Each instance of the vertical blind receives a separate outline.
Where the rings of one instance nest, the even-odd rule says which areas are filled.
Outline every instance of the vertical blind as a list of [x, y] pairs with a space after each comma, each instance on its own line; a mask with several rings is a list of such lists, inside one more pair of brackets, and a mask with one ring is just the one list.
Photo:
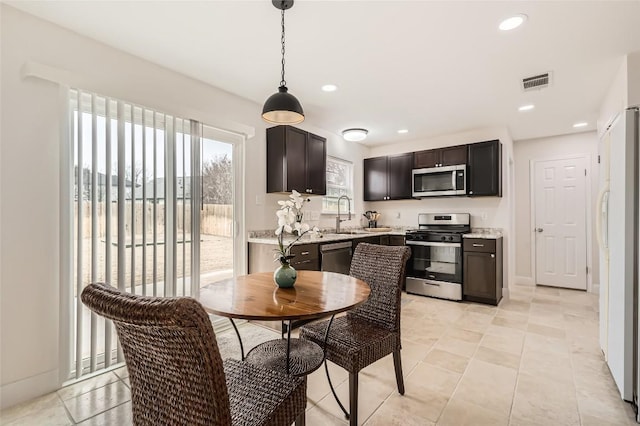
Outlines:
[[200, 150], [202, 126], [198, 122], [169, 115], [119, 100], [74, 89], [69, 91], [69, 133], [73, 147], [73, 249], [73, 274], [74, 286], [71, 317], [73, 354], [68, 367], [69, 378], [77, 378], [123, 361], [112, 322], [89, 311], [82, 303], [79, 297], [84, 287], [92, 282], [106, 282], [128, 293], [155, 296], [196, 296], [199, 287], [200, 177]]

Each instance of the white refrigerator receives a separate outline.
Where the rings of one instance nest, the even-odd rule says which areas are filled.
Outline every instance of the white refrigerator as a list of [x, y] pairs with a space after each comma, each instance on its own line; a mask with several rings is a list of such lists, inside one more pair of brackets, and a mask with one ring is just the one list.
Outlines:
[[638, 171], [639, 135], [640, 131], [638, 107], [624, 110], [613, 122], [600, 143], [600, 192], [596, 211], [598, 240], [600, 247], [600, 342], [611, 373], [623, 399], [637, 404], [638, 385], [638, 342], [638, 274], [640, 226], [638, 215], [640, 208], [638, 195], [640, 183]]

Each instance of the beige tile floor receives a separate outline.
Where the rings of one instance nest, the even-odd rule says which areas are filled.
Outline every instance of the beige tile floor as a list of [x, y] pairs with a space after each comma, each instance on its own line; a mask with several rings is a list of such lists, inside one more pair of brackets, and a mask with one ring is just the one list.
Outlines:
[[[503, 300], [499, 307], [445, 301], [404, 294], [402, 316], [403, 348], [402, 354], [406, 388], [404, 397], [397, 394], [392, 358], [388, 357], [363, 370], [360, 375], [359, 420], [365, 425], [512, 425], [516, 426], [551, 425], [633, 425], [633, 413], [629, 405], [621, 401], [598, 346], [597, 296], [582, 292], [552, 288], [516, 286], [509, 300]], [[0, 418], [2, 425], [131, 425], [130, 389], [126, 368], [120, 368], [1, 412]], [[347, 425], [331, 394], [322, 369], [308, 377], [307, 425]], [[346, 404], [348, 392], [347, 373], [330, 363], [330, 371], [340, 397]], [[269, 338], [272, 332], [247, 323], [240, 331], [250, 340], [246, 345]], [[234, 338], [226, 332], [220, 335], [221, 340]]]

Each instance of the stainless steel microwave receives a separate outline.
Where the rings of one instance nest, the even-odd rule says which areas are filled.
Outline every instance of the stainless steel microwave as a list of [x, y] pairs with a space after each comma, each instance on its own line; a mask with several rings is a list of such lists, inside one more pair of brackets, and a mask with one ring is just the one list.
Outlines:
[[466, 184], [466, 164], [458, 165], [432, 168], [414, 169], [412, 173], [413, 187], [412, 195], [417, 198], [421, 197], [459, 195], [467, 195]]

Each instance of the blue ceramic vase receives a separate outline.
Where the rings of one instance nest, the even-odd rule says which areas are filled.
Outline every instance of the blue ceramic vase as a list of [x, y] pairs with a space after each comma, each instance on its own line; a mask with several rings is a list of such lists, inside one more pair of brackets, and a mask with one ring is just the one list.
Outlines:
[[284, 263], [274, 271], [274, 280], [278, 287], [283, 288], [289, 288], [293, 287], [297, 278], [297, 273], [295, 269], [288, 263]]

